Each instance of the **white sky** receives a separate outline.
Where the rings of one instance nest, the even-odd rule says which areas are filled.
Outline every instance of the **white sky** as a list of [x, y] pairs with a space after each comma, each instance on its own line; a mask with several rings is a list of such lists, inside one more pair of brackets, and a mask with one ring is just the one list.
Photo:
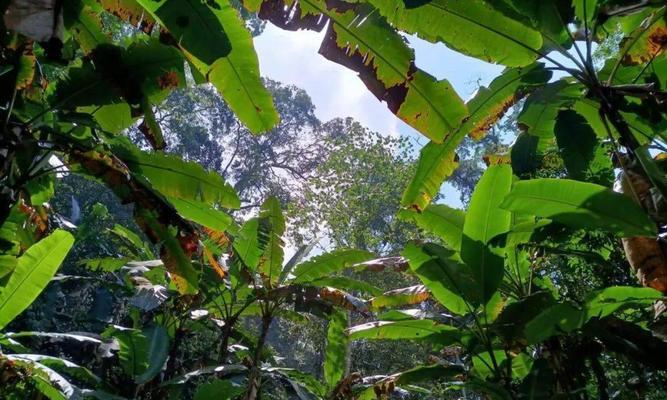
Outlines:
[[[283, 30], [267, 24], [263, 33], [254, 39], [262, 76], [288, 84], [292, 84], [305, 90], [311, 97], [316, 109], [315, 113], [319, 119], [326, 121], [336, 117], [352, 117], [369, 128], [382, 134], [405, 135], [415, 138], [420, 145], [425, 145], [427, 140], [408, 125], [398, 119], [368, 91], [355, 72], [328, 60], [317, 53], [324, 34], [324, 30], [320, 33], [305, 31], [292, 32]], [[472, 95], [477, 86], [477, 80], [486, 85], [502, 71], [503, 67], [486, 63], [457, 53], [440, 44], [432, 44], [415, 37], [408, 37], [409, 41], [416, 54], [416, 65], [439, 79], [448, 79], [462, 98], [466, 100]], [[446, 198], [445, 202], [456, 207], [461, 206], [457, 193], [445, 185], [443, 192]]]

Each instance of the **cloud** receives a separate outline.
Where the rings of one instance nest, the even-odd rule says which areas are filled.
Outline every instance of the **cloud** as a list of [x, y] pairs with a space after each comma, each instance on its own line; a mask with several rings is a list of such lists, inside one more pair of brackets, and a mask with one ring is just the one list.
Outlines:
[[379, 101], [370, 93], [355, 72], [326, 59], [317, 52], [325, 31], [319, 33], [308, 31], [288, 32], [267, 24], [265, 31], [254, 40], [259, 59], [261, 75], [285, 83], [292, 84], [305, 90], [311, 97], [316, 107], [316, 114], [321, 120], [326, 121], [336, 117], [351, 117], [373, 130], [387, 135], [399, 135], [399, 120]]

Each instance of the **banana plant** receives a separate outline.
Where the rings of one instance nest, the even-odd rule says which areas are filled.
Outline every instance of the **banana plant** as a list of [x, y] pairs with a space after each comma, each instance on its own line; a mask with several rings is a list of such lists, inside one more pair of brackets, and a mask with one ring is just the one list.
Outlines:
[[[321, 55], [356, 72], [370, 91], [398, 117], [431, 140], [421, 151], [416, 172], [402, 198], [402, 207], [417, 212], [423, 212], [439, 191], [442, 184], [458, 166], [456, 149], [466, 135], [478, 141], [511, 109], [518, 108], [518, 137], [508, 155], [517, 174], [525, 178], [535, 177], [540, 166], [548, 166], [550, 158], [562, 158], [568, 178], [612, 187], [614, 167], [621, 168], [626, 176], [625, 192], [636, 199], [651, 215], [656, 225], [662, 225], [663, 204], [667, 186], [660, 161], [652, 158], [649, 150], [666, 150], [664, 109], [666, 72], [664, 45], [667, 7], [659, 1], [613, 2], [593, 0], [551, 0], [539, 3], [513, 0], [476, 0], [462, 4], [451, 0], [405, 1], [396, 3], [386, 0], [347, 1], [299, 0], [244, 1], [247, 8], [280, 28], [291, 30], [305, 29], [319, 31], [327, 29], [319, 50]], [[445, 45], [462, 54], [507, 67], [504, 72], [465, 103], [446, 80], [437, 80], [416, 66], [414, 53], [400, 33]], [[654, 238], [639, 236], [623, 239], [627, 257], [646, 286], [667, 291], [667, 259]], [[640, 265], [647, 252], [660, 259], [656, 273], [653, 267]], [[593, 51], [596, 46], [607, 51]]]
[[[63, 4], [29, 4], [25, 10], [19, 1], [3, 4], [2, 47], [3, 125], [0, 137], [0, 182], [2, 186], [0, 222], [4, 222], [15, 204], [27, 199], [27, 206], [42, 207], [40, 192], [51, 189], [56, 175], [69, 172], [79, 173], [105, 183], [126, 203], [134, 203], [137, 222], [153, 242], [161, 245], [160, 255], [181, 293], [195, 294], [197, 281], [190, 261], [199, 243], [197, 229], [189, 221], [200, 221], [223, 231], [230, 218], [221, 210], [238, 207], [239, 200], [229, 186], [219, 177], [194, 164], [159, 153], [142, 152], [123, 137], [124, 130], [135, 125], [154, 150], [164, 149], [165, 142], [152, 110], [172, 91], [186, 86], [186, 69], [195, 76], [197, 83], [210, 82], [215, 86], [242, 121], [255, 133], [268, 131], [278, 122], [278, 116], [269, 93], [262, 85], [251, 37], [237, 10], [228, 2], [124, 1], [120, 2], [77, 0]], [[116, 19], [114, 23], [134, 24], [136, 28], [127, 40], [109, 30], [104, 18]], [[42, 21], [53, 21], [49, 26], [25, 22], [29, 15], [41, 16]], [[158, 25], [161, 40], [152, 35]]]
[[[49, 222], [45, 218], [45, 212], [23, 204], [12, 207], [9, 217], [0, 227], [0, 244], [5, 252], [1, 258], [2, 268], [2, 277], [0, 283], [0, 363], [5, 372], [2, 379], [3, 386], [14, 385], [14, 389], [2, 390], [3, 396], [20, 395], [30, 393], [35, 396], [45, 395], [51, 398], [65, 398], [79, 391], [57, 372], [66, 370], [93, 380], [100, 380], [84, 368], [60, 358], [34, 354], [20, 343], [20, 338], [40, 336], [58, 339], [72, 339], [86, 341], [96, 339], [83, 337], [79, 338], [74, 335], [37, 332], [10, 332], [12, 321], [27, 309], [51, 281], [68, 254], [74, 243], [74, 236], [65, 230], [57, 228], [49, 233]], [[22, 385], [23, 389], [13, 394], [15, 388]]]
[[254, 350], [248, 353], [247, 387], [245, 393], [245, 398], [254, 399], [259, 395], [261, 388], [261, 374], [268, 374], [295, 382], [302, 389], [323, 396], [342, 376], [345, 366], [346, 343], [341, 340], [342, 336], [331, 333], [325, 364], [326, 385], [322, 386], [313, 378], [309, 379], [297, 371], [281, 368], [264, 368], [262, 363], [266, 356], [265, 348], [267, 335], [274, 318], [300, 319], [303, 313], [312, 315], [329, 320], [329, 332], [341, 332], [347, 325], [347, 312], [368, 313], [367, 302], [346, 291], [348, 289], [357, 291], [360, 287], [369, 288], [367, 284], [337, 274], [345, 269], [373, 258], [373, 254], [365, 251], [341, 249], [315, 256], [302, 262], [314, 245], [300, 247], [289, 260], [285, 261], [283, 236], [285, 228], [285, 221], [277, 199], [269, 198], [262, 205], [258, 216], [249, 219], [241, 226], [231, 228], [228, 236], [212, 232], [205, 244], [204, 259], [208, 266], [205, 270], [209, 277], [202, 286], [201, 308], [211, 318], [219, 320], [220, 337], [217, 362], [223, 365], [229, 361], [232, 340], [239, 343], [236, 330], [241, 319], [251, 317], [259, 322], [259, 336], [251, 345]]
[[[612, 351], [624, 351], [613, 342], [622, 338], [638, 347], [635, 356], [646, 356], [653, 345], [664, 348], [664, 343], [655, 337], [650, 344], [643, 341], [652, 334], [641, 326], [642, 318], [628, 311], [645, 309], [664, 297], [656, 289], [635, 287], [610, 287], [591, 293], [580, 303], [561, 299], [548, 275], [541, 273], [548, 252], [557, 250], [573, 257], [580, 256], [568, 236], [558, 241], [542, 232], [556, 226], [589, 229], [593, 227], [621, 236], [655, 234], [655, 229], [646, 213], [629, 198], [598, 185], [566, 180], [541, 179], [518, 181], [507, 163], [489, 166], [476, 188], [466, 212], [439, 205], [431, 205], [422, 213], [405, 212], [403, 216], [414, 220], [423, 229], [440, 238], [442, 243], [410, 244], [403, 252], [411, 270], [422, 282], [427, 291], [424, 297], [407, 296], [395, 297], [394, 307], [420, 304], [427, 297], [441, 306], [439, 313], [400, 309], [379, 315], [378, 320], [349, 328], [345, 332], [350, 339], [419, 340], [432, 343], [438, 351], [434, 364], [422, 367], [438, 371], [433, 374], [411, 371], [386, 376], [374, 382], [360, 380], [354, 387], [360, 399], [373, 399], [377, 395], [388, 395], [398, 388], [414, 390], [416, 381], [431, 379], [445, 379], [452, 390], [470, 390], [498, 399], [525, 398], [551, 398], [555, 395], [579, 396], [582, 382], [570, 379], [572, 369], [585, 367], [582, 360], [587, 358], [597, 363], [601, 345]], [[663, 369], [665, 364], [652, 357], [641, 361]], [[560, 248], [546, 246], [547, 241], [556, 242]], [[394, 294], [415, 292], [400, 288]], [[565, 348], [565, 343], [574, 343], [577, 347]]]

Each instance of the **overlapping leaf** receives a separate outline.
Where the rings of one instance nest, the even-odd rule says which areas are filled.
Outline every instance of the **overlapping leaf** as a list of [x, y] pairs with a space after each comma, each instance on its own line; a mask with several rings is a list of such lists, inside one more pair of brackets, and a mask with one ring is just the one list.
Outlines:
[[252, 9], [260, 8], [260, 17], [266, 18], [280, 26], [319, 30], [322, 26], [321, 22], [313, 23], [313, 18], [328, 19], [330, 23], [319, 51], [326, 58], [356, 71], [369, 90], [380, 100], [386, 102], [389, 109], [401, 119], [432, 140], [439, 142], [459, 124], [467, 114], [464, 104], [447, 81], [440, 81], [414, 66], [414, 54], [402, 38], [377, 11], [365, 4], [351, 4], [340, 1], [304, 0], [282, 7], [274, 0], [266, 0], [259, 8], [255, 1], [248, 6]]
[[391, 0], [369, 0], [392, 25], [408, 33], [414, 33], [426, 40], [433, 42], [441, 42], [455, 50], [482, 60], [514, 67], [527, 65], [537, 59], [543, 43], [540, 33], [528, 26], [499, 12], [480, 0], [471, 0], [463, 2], [455, 0], [435, 0], [427, 1], [416, 7], [407, 7], [405, 2], [398, 2]]
[[222, 179], [217, 173], [204, 170], [201, 166], [193, 162], [184, 161], [179, 157], [158, 153], [142, 152], [125, 140], [118, 139], [112, 143], [114, 152], [125, 163], [132, 172], [148, 180], [151, 186], [166, 196], [188, 201], [196, 201], [212, 205], [230, 208], [236, 208], [240, 205], [240, 201], [233, 188]]
[[434, 244], [427, 244], [420, 248], [411, 244], [404, 249], [403, 254], [409, 261], [411, 269], [430, 291], [435, 299], [451, 312], [460, 315], [464, 315], [470, 313], [476, 305], [480, 304], [481, 294], [470, 268], [460, 262], [453, 252]]
[[224, 26], [214, 12], [213, 6], [198, 0], [161, 0], [157, 1], [149, 0], [137, 0], [137, 2], [174, 36], [175, 42], [199, 60], [207, 64], [211, 64], [220, 58], [229, 54], [232, 49], [232, 44]]
[[293, 283], [305, 283], [325, 276], [356, 264], [370, 259], [373, 257], [372, 253], [363, 250], [340, 249], [314, 257], [309, 261], [299, 264], [292, 273], [294, 276]]
[[461, 249], [461, 258], [471, 269], [481, 293], [483, 302], [488, 301], [499, 286], [503, 276], [503, 269], [504, 263], [502, 257], [489, 247], [489, 242], [496, 236], [509, 230], [511, 221], [511, 214], [501, 209], [500, 205], [512, 187], [512, 171], [510, 165], [495, 165], [488, 168], [478, 183], [473, 193], [466, 217], [463, 229], [463, 239]]
[[517, 182], [500, 206], [507, 210], [551, 219], [575, 228], [587, 229], [596, 228], [606, 230], [620, 236], [653, 236], [657, 233], [655, 224], [639, 205], [630, 198], [600, 185], [564, 179], [555, 179], [545, 178]]
[[455, 251], [460, 251], [463, 232], [463, 227], [465, 219], [465, 213], [461, 210], [452, 208], [443, 204], [432, 204], [426, 208], [423, 212], [419, 213], [403, 210], [399, 214], [400, 217], [413, 221], [422, 229], [441, 238], [445, 244]]
[[459, 146], [459, 141], [449, 141], [439, 144], [432, 141], [421, 150], [415, 174], [402, 196], [401, 205], [413, 211], [420, 212], [426, 208], [439, 191], [442, 184], [447, 177], [449, 177], [458, 166], [458, 157], [454, 151]]

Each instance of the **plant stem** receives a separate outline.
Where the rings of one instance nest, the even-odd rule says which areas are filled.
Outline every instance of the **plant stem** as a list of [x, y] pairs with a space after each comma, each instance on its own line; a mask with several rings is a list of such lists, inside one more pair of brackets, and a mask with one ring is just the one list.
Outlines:
[[261, 384], [261, 371], [260, 367], [262, 351], [265, 343], [272, 320], [272, 316], [269, 311], [262, 316], [262, 323], [260, 335], [258, 339], [250, 371], [248, 377], [248, 386], [246, 400], [256, 400], [259, 395], [259, 391]]

